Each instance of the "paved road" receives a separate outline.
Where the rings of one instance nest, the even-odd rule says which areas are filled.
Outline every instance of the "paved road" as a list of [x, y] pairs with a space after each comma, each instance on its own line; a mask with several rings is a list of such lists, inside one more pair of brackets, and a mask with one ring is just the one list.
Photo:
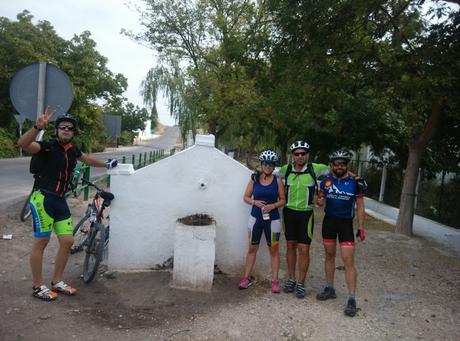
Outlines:
[[[29, 167], [30, 157], [21, 157], [23, 158], [0, 159], [0, 207], [6, 204], [23, 200], [30, 190], [34, 181], [29, 171]], [[178, 127], [167, 127], [164, 133], [160, 136], [152, 140], [146, 141], [136, 146], [130, 147], [121, 147], [117, 149], [112, 149], [108, 151], [94, 154], [102, 159], [113, 158], [120, 158], [124, 155], [128, 155], [137, 154], [159, 149], [169, 150], [176, 144], [180, 133]], [[100, 168], [94, 168], [90, 171], [94, 176], [105, 174], [105, 170]]]

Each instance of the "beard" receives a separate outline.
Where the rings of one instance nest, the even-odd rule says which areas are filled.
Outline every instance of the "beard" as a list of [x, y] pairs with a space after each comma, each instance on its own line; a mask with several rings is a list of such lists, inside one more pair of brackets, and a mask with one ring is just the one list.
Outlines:
[[340, 178], [344, 176], [348, 171], [348, 169], [346, 168], [337, 168], [339, 169], [334, 169], [333, 172], [334, 176], [338, 178]]

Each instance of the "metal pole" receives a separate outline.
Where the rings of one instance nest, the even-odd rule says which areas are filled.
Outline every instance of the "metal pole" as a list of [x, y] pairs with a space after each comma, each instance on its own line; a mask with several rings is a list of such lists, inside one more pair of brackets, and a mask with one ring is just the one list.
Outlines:
[[382, 174], [380, 188], [379, 198], [379, 202], [383, 202], [384, 198], [385, 189], [387, 174], [387, 165], [385, 164], [383, 165]]
[[[41, 61], [39, 61], [39, 67], [37, 91], [37, 107], [36, 116], [37, 118], [44, 113], [45, 97], [46, 75], [46, 63]], [[43, 139], [44, 131], [40, 131], [36, 138], [36, 141], [40, 141]]]
[[[22, 128], [23, 124], [21, 123], [19, 123], [19, 137], [23, 136], [22, 135]], [[20, 153], [20, 157], [21, 157], [23, 156], [22, 152], [22, 148], [19, 148]]]

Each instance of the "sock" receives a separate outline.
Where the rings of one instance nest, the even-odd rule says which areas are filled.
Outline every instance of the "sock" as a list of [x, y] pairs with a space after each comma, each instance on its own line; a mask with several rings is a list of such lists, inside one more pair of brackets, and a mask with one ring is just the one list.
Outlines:
[[325, 286], [325, 288], [328, 288], [336, 290], [335, 289], [333, 283], [329, 283], [327, 282]]
[[348, 296], [348, 300], [356, 300], [355, 295], [356, 294], [349, 294]]

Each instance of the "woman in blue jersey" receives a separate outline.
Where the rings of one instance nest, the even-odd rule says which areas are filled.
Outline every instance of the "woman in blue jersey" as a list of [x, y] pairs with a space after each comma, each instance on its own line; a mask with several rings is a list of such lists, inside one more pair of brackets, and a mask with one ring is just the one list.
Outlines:
[[252, 205], [252, 208], [248, 223], [248, 234], [249, 248], [246, 258], [244, 275], [239, 284], [239, 289], [245, 289], [253, 284], [250, 274], [254, 265], [262, 234], [264, 232], [271, 257], [271, 264], [272, 276], [271, 289], [273, 293], [278, 293], [281, 291], [278, 278], [280, 260], [279, 251], [279, 240], [281, 230], [279, 208], [285, 204], [285, 198], [284, 189], [282, 181], [273, 174], [274, 167], [278, 157], [276, 153], [270, 150], [265, 150], [259, 155], [262, 171], [255, 176], [252, 177], [247, 186], [244, 196], [244, 201], [248, 204]]

